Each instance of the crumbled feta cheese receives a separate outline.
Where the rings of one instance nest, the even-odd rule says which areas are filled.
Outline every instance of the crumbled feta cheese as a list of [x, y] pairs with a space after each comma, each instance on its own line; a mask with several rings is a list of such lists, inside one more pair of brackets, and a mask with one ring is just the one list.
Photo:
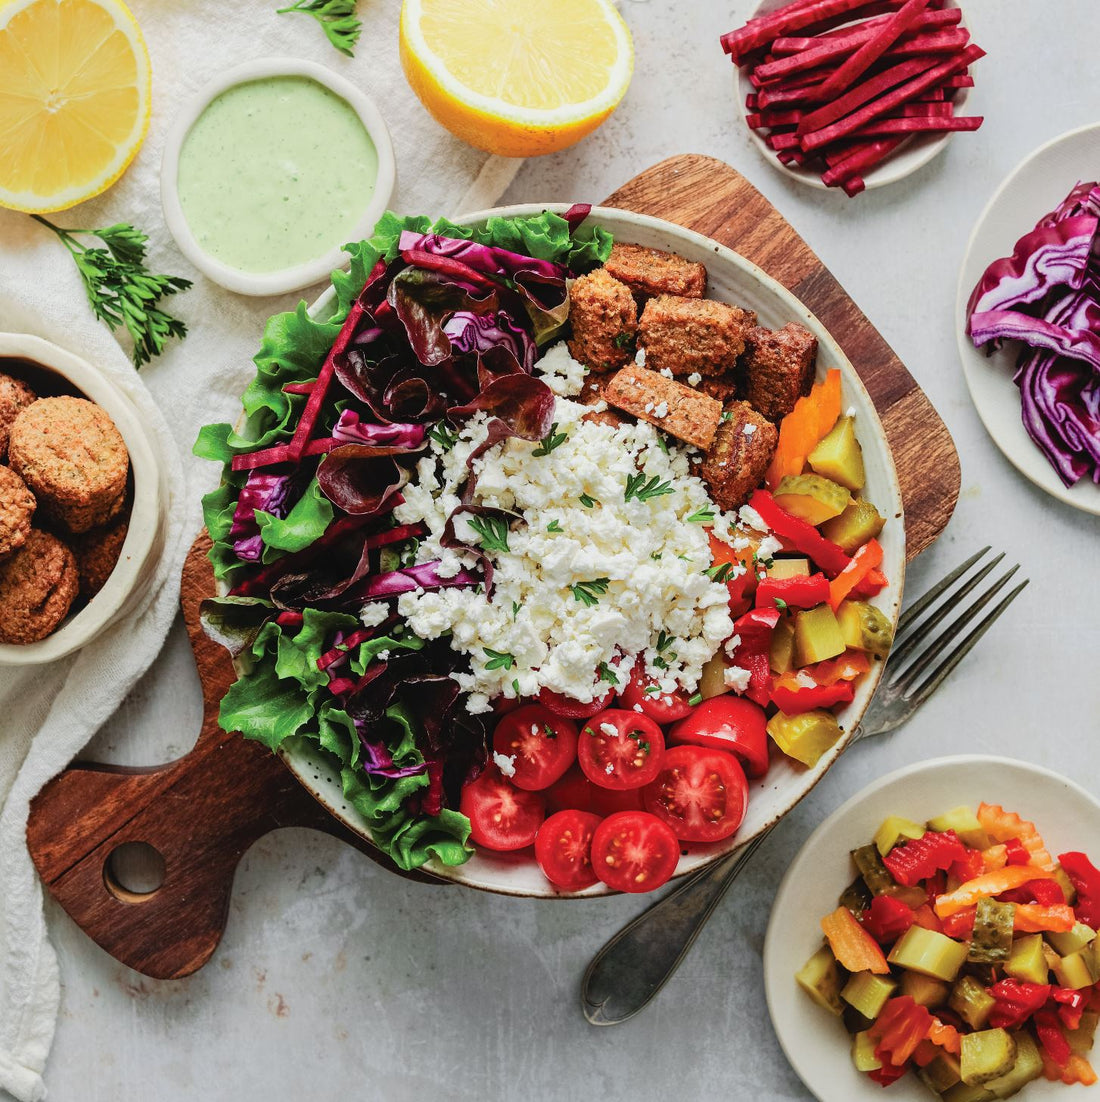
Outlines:
[[661, 369], [659, 373], [663, 376], [669, 379], [674, 379], [674, 375], [671, 369], [666, 367]]
[[636, 352], [635, 357], [635, 363], [640, 366], [644, 365], [646, 360], [646, 351], [644, 347], [639, 347]]
[[388, 661], [391, 656], [391, 652], [387, 649], [377, 652], [376, 656], [377, 660], [384, 662]]
[[644, 408], [644, 412], [648, 414], [653, 413], [655, 406], [653, 402], [647, 402]]
[[757, 430], [757, 426], [750, 422], [746, 422], [743, 427], [742, 432], [747, 437], [751, 437]]
[[856, 415], [856, 411], [853, 406], [849, 406], [845, 413], [845, 417], [850, 418], [854, 418]]
[[668, 416], [669, 408], [667, 401], [663, 400], [653, 408], [653, 415], [658, 419], [663, 419]]
[[816, 683], [813, 677], [804, 671], [799, 671], [795, 678], [796, 683], [801, 687], [806, 688], [814, 688]]
[[608, 722], [599, 724], [600, 732], [610, 738], [616, 738], [618, 735], [618, 730], [615, 725]]
[[503, 776], [510, 778], [515, 776], [516, 771], [515, 767], [516, 755], [507, 755], [494, 751], [493, 754], [493, 760]]
[[766, 533], [770, 531], [770, 528], [757, 511], [749, 505], [743, 505], [738, 511], [738, 518], [741, 524], [758, 532]]
[[783, 546], [780, 540], [769, 534], [760, 544], [757, 550], [757, 555], [759, 560], [764, 561], [773, 558], [775, 554], [781, 550]]
[[559, 341], [548, 349], [544, 355], [537, 361], [535, 371], [557, 396], [570, 397], [580, 393], [589, 369], [570, 355], [566, 341]]
[[363, 606], [360, 612], [360, 620], [363, 625], [368, 628], [377, 626], [386, 620], [390, 613], [389, 606], [383, 602], [373, 602]]
[[697, 387], [702, 381], [702, 375], [697, 372], [693, 372], [687, 377], [687, 384], [693, 387]]
[[743, 694], [748, 688], [751, 677], [751, 671], [738, 666], [730, 666], [725, 669], [723, 679], [725, 687], [730, 688], [737, 694]]
[[741, 645], [742, 640], [738, 634], [734, 634], [725, 643], [724, 648], [727, 655], [732, 658]]
[[644, 710], [643, 706], [639, 703], [635, 703], [633, 706], [633, 710], [638, 713], [643, 713], [644, 715]]
[[605, 774], [610, 775], [614, 773], [614, 763], [609, 761], [605, 767]]
[[733, 540], [731, 545], [735, 551], [740, 551], [748, 549], [751, 545], [752, 541], [746, 537], [742, 536], [738, 536]]

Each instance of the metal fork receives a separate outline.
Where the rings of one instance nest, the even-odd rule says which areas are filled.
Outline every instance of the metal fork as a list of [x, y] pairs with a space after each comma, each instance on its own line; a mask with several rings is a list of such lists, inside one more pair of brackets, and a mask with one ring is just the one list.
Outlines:
[[[648, 1005], [676, 970], [730, 886], [776, 824], [772, 824], [753, 840], [716, 863], [692, 875], [623, 928], [595, 955], [584, 975], [581, 988], [582, 1010], [592, 1025], [613, 1025], [628, 1020]], [[1003, 561], [1004, 553], [998, 554], [966, 579], [967, 573], [991, 550], [988, 545], [949, 574], [902, 613], [884, 677], [862, 723], [854, 731], [850, 742], [891, 731], [908, 719], [931, 695], [1028, 583], [1028, 578], [1016, 585], [964, 636], [960, 635], [1016, 574], [1020, 566], [1015, 564], [963, 609], [959, 604]]]

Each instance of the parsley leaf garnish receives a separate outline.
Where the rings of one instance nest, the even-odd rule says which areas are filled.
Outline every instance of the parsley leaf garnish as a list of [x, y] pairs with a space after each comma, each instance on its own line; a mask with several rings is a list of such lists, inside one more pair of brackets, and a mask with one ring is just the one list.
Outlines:
[[559, 520], [556, 517], [547, 527], [546, 531], [549, 533], [559, 533], [563, 531]]
[[510, 552], [508, 541], [509, 529], [506, 521], [499, 517], [475, 517], [468, 519], [469, 525], [480, 538], [480, 545], [485, 551]]
[[442, 419], [427, 434], [442, 452], [449, 452], [458, 441], [459, 435], [457, 431], [449, 427]]
[[708, 505], [698, 510], [690, 516], [686, 518], [688, 523], [693, 523], [704, 524], [713, 521], [715, 517], [715, 511]]
[[612, 342], [616, 348], [621, 350], [629, 347], [634, 339], [632, 335], [626, 331], [622, 331], [615, 336]]
[[[68, 249], [75, 262], [94, 314], [112, 330], [124, 325], [133, 342], [132, 362], [137, 369], [162, 353], [168, 338], [182, 339], [187, 333], [185, 324], [156, 306], [160, 299], [188, 289], [192, 282], [181, 277], [152, 274], [144, 265], [147, 235], [127, 224], [118, 224], [102, 229], [62, 229], [39, 215], [31, 215], [34, 219], [54, 232]], [[77, 234], [100, 238], [106, 248], [85, 246], [75, 239]]]
[[353, 56], [353, 48], [356, 44], [362, 29], [362, 24], [355, 16], [355, 8], [356, 0], [296, 0], [291, 6], [276, 10], [278, 14], [289, 12], [302, 12], [312, 15], [320, 24], [327, 38], [334, 47], [348, 56]]
[[554, 422], [551, 426], [549, 433], [541, 439], [540, 446], [533, 450], [532, 457], [540, 457], [548, 455], [568, 439], [567, 433], [557, 433], [558, 423]]
[[547, 723], [543, 723], [543, 730], [545, 737], [549, 740], [557, 740], [557, 733], [553, 727]]
[[586, 508], [593, 508], [598, 502], [597, 500], [586, 493], [579, 496], [579, 501], [582, 506]]
[[599, 680], [604, 681], [612, 685], [619, 685], [619, 678], [607, 662], [601, 661], [598, 666]]
[[704, 573], [713, 581], [719, 583], [726, 582], [728, 579], [733, 567], [733, 563], [728, 562], [715, 565], [705, 570]]
[[643, 502], [659, 496], [670, 494], [675, 492], [669, 481], [661, 481], [656, 475], [647, 481], [643, 472], [628, 477], [624, 497], [624, 502], [629, 502], [633, 496]]
[[513, 621], [515, 621], [517, 617], [521, 606], [519, 602], [512, 601], [512, 605]]
[[670, 647], [674, 641], [674, 637], [670, 636], [667, 632], [662, 629], [658, 632], [658, 637], [655, 648], [659, 654]]
[[694, 706], [698, 705], [702, 702], [703, 698], [701, 693], [696, 693], [690, 697], [688, 701], [689, 705]]
[[569, 587], [577, 601], [583, 602], [588, 608], [598, 604], [599, 597], [607, 592], [610, 580], [607, 576], [586, 581], [582, 581], [574, 584]]
[[784, 600], [780, 598], [774, 598], [775, 606], [778, 610], [783, 611], [787, 610], [789, 604]]
[[650, 743], [644, 739], [644, 734], [640, 731], [635, 730], [628, 732], [627, 736], [637, 742], [639, 751], [643, 753], [648, 753], [650, 749]]
[[490, 660], [485, 666], [486, 670], [511, 669], [515, 666], [515, 659], [512, 654], [505, 652], [498, 652], [484, 646], [483, 650], [485, 654]]
[[662, 452], [667, 455], [669, 454], [669, 448], [666, 439], [662, 433], [658, 432], [657, 435], [657, 443]]

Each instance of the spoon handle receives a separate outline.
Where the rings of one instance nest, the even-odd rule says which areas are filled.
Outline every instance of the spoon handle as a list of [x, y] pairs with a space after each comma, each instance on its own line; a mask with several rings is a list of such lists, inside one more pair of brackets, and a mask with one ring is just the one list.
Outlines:
[[586, 1018], [592, 1025], [615, 1025], [631, 1018], [646, 1006], [674, 973], [722, 898], [772, 828], [769, 827], [749, 843], [715, 864], [698, 872], [648, 908], [622, 929], [598, 951], [586, 970], [582, 982], [582, 1008]]

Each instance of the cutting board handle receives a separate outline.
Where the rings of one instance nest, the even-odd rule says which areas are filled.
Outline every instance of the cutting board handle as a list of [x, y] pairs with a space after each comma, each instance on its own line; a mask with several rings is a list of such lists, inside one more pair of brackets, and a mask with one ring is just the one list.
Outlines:
[[[198, 622], [198, 601], [213, 591], [212, 573], [205, 553], [210, 541], [204, 534], [188, 555], [181, 586], [181, 601], [203, 691], [204, 713], [198, 740], [190, 754], [162, 766], [138, 769], [78, 763], [51, 781], [33, 801], [27, 832], [29, 851], [48, 890], [74, 920], [98, 944], [122, 963], [156, 979], [177, 978], [193, 973], [213, 955], [224, 930], [234, 875], [241, 857], [258, 838], [279, 827], [298, 826], [321, 830], [345, 840], [392, 871], [400, 871], [382, 854], [327, 813], [274, 755], [261, 745], [221, 731], [217, 723], [218, 703], [235, 676], [226, 651], [205, 637]], [[158, 852], [165, 868], [162, 884], [153, 891], [133, 892], [116, 875], [112, 855], [126, 843], [143, 843]], [[401, 874], [435, 885], [442, 882], [422, 874]]]

